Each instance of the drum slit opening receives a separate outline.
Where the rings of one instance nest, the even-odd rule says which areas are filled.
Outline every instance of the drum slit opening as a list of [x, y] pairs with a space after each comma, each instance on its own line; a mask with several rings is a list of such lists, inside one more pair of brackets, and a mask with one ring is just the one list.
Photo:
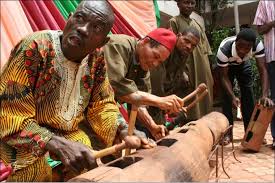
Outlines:
[[178, 140], [171, 138], [165, 138], [160, 141], [156, 143], [158, 144], [156, 145], [169, 147], [172, 146], [175, 142], [179, 141]]
[[115, 161], [109, 164], [108, 165], [108, 166], [115, 167], [123, 169], [143, 159], [142, 157], [122, 157], [124, 158]]

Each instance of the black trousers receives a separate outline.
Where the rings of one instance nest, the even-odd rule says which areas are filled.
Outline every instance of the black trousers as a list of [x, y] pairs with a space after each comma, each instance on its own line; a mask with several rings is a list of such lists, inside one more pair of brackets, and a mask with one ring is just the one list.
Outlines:
[[[267, 64], [267, 65], [269, 76], [270, 83], [271, 97], [274, 103], [275, 101], [275, 78], [274, 80], [275, 76], [275, 61], [273, 61]], [[271, 133], [274, 141], [275, 139], [275, 115], [273, 115], [273, 118], [271, 122]]]
[[[233, 82], [235, 78], [236, 78], [240, 87], [241, 96], [240, 101], [241, 99], [241, 108], [243, 119], [244, 125], [244, 129], [246, 130], [248, 126], [254, 107], [255, 103], [254, 101], [253, 86], [253, 77], [251, 65], [250, 61], [246, 61], [240, 65], [235, 65], [229, 66], [229, 68], [228, 75], [232, 85], [233, 87]], [[228, 118], [230, 125], [233, 125], [232, 103], [232, 99], [228, 96], [226, 92], [224, 90], [223, 95], [223, 103], [222, 107], [224, 115]]]

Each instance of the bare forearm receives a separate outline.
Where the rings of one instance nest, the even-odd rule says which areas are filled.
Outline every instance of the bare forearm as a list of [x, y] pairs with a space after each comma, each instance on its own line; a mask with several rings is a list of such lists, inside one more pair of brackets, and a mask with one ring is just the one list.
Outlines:
[[264, 34], [268, 33], [271, 29], [275, 27], [275, 21], [271, 21], [273, 22], [269, 22], [263, 25], [260, 25], [257, 27], [259, 34]]
[[139, 106], [138, 111], [137, 117], [141, 123], [143, 123], [148, 130], [151, 131], [151, 130], [155, 125], [156, 127], [156, 124], [150, 115], [145, 107], [140, 107]]
[[152, 94], [140, 91], [139, 91], [132, 93], [118, 98], [121, 100], [121, 101], [129, 103], [137, 106], [142, 105], [146, 105], [158, 107], [158, 102], [160, 98], [160, 97], [153, 95]]
[[266, 69], [259, 69], [259, 73], [261, 81], [262, 89], [262, 95], [263, 97], [267, 97], [268, 96], [269, 86], [268, 79], [268, 75]]
[[147, 93], [140, 91], [136, 91], [138, 92], [131, 93], [131, 94], [120, 97], [119, 96], [119, 100], [138, 106], [143, 105], [145, 105], [157, 107], [165, 111], [168, 111], [168, 113], [175, 113], [179, 112], [183, 104], [183, 100], [175, 95], [171, 95], [163, 97], [159, 97], [155, 95], [149, 94], [151, 93]]
[[232, 89], [232, 85], [228, 77], [226, 76], [222, 76], [221, 82], [224, 89], [228, 96], [231, 97], [232, 100], [235, 96], [234, 93]]
[[262, 95], [263, 97], [267, 97], [268, 96], [269, 84], [268, 75], [266, 67], [266, 62], [265, 57], [259, 57], [261, 58], [256, 58], [256, 62], [260, 77], [261, 81], [262, 89]]

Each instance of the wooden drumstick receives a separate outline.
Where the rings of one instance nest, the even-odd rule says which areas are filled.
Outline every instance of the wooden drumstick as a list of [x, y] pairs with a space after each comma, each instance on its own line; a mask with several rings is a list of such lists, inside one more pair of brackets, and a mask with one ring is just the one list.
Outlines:
[[[191, 93], [182, 99], [183, 103], [183, 105], [181, 109], [184, 110], [181, 112], [183, 112], [186, 117], [186, 114], [191, 108], [195, 106], [195, 104], [202, 100], [204, 97], [208, 92], [206, 85], [203, 83], [201, 84]], [[166, 128], [170, 128], [170, 130], [174, 128], [175, 126], [179, 124], [179, 120], [177, 123], [176, 121], [176, 119], [172, 124], [171, 122], [169, 127]], [[185, 103], [192, 98], [195, 97], [196, 97], [188, 106], [184, 106]]]
[[193, 107], [193, 106], [204, 98], [204, 96], [208, 94], [208, 90], [207, 89], [205, 90], [201, 93], [200, 93], [198, 97], [196, 97], [196, 99], [190, 103], [186, 108], [185, 106], [186, 110], [187, 111]]
[[189, 100], [197, 95], [197, 94], [202, 92], [207, 89], [207, 86], [203, 83], [201, 83], [194, 91], [182, 99], [183, 103], [184, 106], [184, 102], [185, 103]]
[[[134, 130], [135, 126], [135, 123], [137, 115], [137, 107], [133, 105], [132, 106], [132, 107], [129, 120], [128, 127], [128, 134], [129, 136], [133, 135]], [[125, 151], [125, 155], [129, 155], [131, 150], [132, 149], [128, 149], [128, 147]]]
[[99, 158], [101, 158], [105, 156], [110, 155], [121, 150], [125, 149], [126, 147], [126, 146], [125, 142], [122, 142], [122, 143], [112, 146], [108, 148], [102, 149], [104, 150], [97, 151], [93, 151], [93, 154], [96, 159]]

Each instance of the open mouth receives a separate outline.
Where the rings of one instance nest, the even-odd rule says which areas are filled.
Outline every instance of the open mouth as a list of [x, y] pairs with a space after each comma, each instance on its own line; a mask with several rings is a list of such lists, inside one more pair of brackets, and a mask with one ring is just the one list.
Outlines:
[[81, 44], [81, 39], [77, 36], [70, 36], [68, 40], [69, 43], [73, 46], [80, 46]]
[[187, 50], [182, 51], [185, 52], [183, 53], [187, 55], [191, 53], [191, 51]]

